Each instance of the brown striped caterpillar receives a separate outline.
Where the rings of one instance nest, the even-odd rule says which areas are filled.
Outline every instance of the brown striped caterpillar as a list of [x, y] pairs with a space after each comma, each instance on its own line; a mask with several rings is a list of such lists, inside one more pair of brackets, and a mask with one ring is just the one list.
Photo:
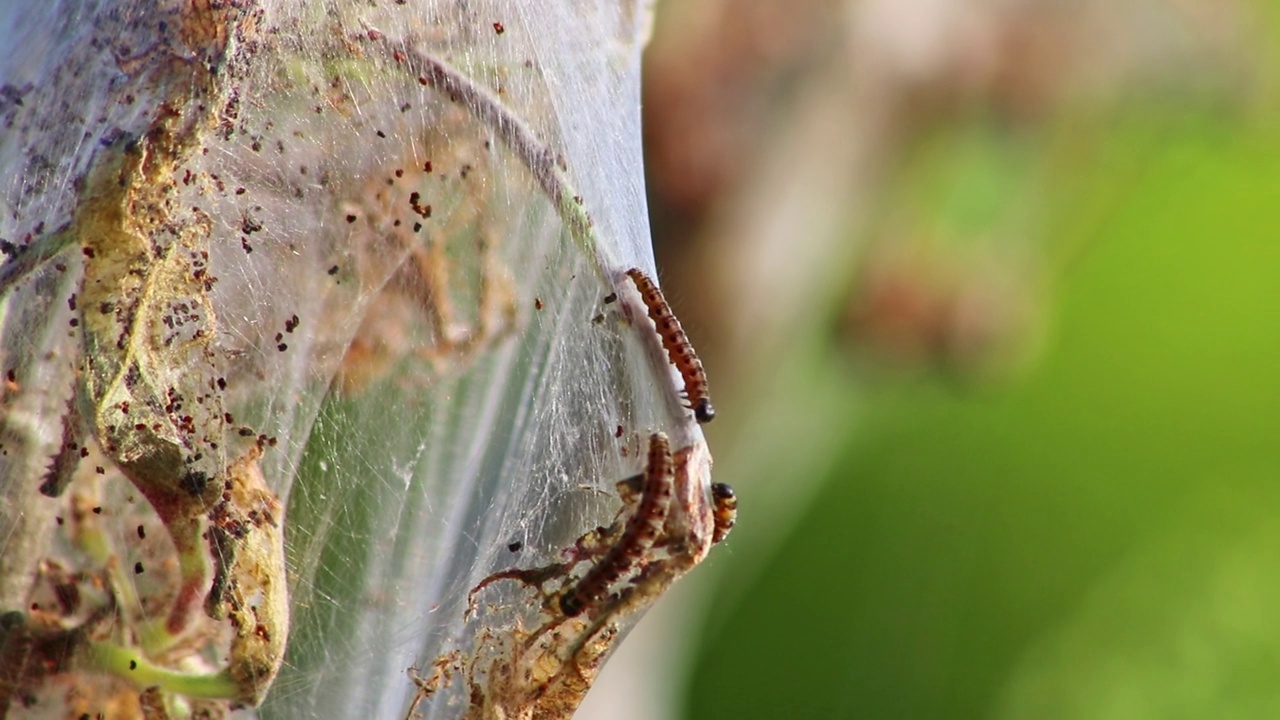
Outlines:
[[708, 385], [704, 369], [682, 328], [659, 289], [643, 271], [637, 268], [631, 268], [625, 272], [633, 281], [656, 327], [670, 361], [678, 370], [684, 381], [684, 393], [698, 423], [706, 423], [714, 419], [715, 411], [710, 401]]
[[621, 536], [577, 584], [559, 598], [560, 609], [566, 617], [576, 616], [606, 595], [610, 586], [622, 577], [652, 546], [662, 530], [671, 500], [674, 472], [668, 438], [659, 431], [650, 437], [649, 457], [642, 479], [639, 502], [626, 524]]
[[737, 509], [737, 499], [732, 487], [724, 483], [713, 483], [711, 489], [714, 502], [714, 528], [712, 540], [713, 544], [717, 544], [725, 539], [736, 523]]

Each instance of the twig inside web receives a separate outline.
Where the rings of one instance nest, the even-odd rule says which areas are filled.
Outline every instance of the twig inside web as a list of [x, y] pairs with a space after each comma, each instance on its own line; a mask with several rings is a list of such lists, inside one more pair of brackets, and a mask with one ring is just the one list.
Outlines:
[[503, 143], [515, 154], [531, 173], [551, 202], [577, 243], [595, 256], [598, 246], [591, 219], [584, 207], [584, 199], [575, 189], [567, 175], [567, 165], [564, 157], [536, 137], [533, 130], [507, 107], [492, 93], [476, 84], [464, 74], [436, 57], [417, 49], [395, 50], [394, 57], [399, 61], [406, 62], [412, 71], [417, 73], [419, 83], [434, 89], [466, 107], [480, 123], [492, 129]]
[[12, 286], [23, 279], [30, 273], [67, 249], [74, 241], [74, 235], [68, 231], [70, 227], [69, 221], [52, 234], [34, 239], [24, 245], [5, 244], [3, 248], [4, 253], [10, 255], [10, 259], [0, 266], [0, 298], [4, 297]]

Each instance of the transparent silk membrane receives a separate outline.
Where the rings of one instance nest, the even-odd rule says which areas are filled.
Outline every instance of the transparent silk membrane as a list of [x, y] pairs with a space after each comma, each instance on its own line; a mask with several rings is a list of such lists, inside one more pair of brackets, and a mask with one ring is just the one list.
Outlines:
[[0, 701], [11, 717], [569, 718], [612, 649], [653, 599], [702, 559], [733, 521], [721, 486], [712, 494], [709, 455], [679, 374], [628, 269], [654, 275], [643, 194], [639, 125], [639, 55], [650, 21], [645, 3], [567, 0], [318, 2], [177, 1], [31, 3], [0, 15], [0, 144], [3, 262], [0, 266]]

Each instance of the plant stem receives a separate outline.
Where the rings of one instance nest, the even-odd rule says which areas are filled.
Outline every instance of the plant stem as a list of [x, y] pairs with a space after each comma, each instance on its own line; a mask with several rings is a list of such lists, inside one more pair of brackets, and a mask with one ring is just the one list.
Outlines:
[[593, 223], [584, 206], [582, 196], [577, 193], [568, 177], [564, 159], [548, 145], [538, 140], [531, 128], [503, 104], [500, 99], [445, 62], [415, 48], [408, 48], [403, 51], [411, 70], [418, 73], [419, 84], [431, 87], [467, 108], [479, 122], [493, 130], [501, 141], [515, 154], [531, 173], [554, 207], [575, 241], [594, 257], [598, 257], [598, 242], [593, 229]]
[[238, 696], [239, 689], [234, 681], [226, 671], [209, 674], [187, 674], [159, 667], [147, 660], [139, 651], [108, 642], [92, 642], [88, 650], [88, 663], [90, 668], [122, 678], [141, 689], [158, 685], [162, 690], [192, 698], [215, 699], [231, 699]]

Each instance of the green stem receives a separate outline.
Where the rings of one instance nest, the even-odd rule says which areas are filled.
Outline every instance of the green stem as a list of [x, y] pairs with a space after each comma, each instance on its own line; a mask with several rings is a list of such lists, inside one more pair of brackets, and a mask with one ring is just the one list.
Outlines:
[[[109, 541], [97, 522], [87, 521], [80, 525], [74, 537], [75, 545], [97, 564], [106, 568], [110, 590], [122, 612], [130, 616], [141, 611], [141, 601], [137, 594], [135, 585], [113, 557]], [[177, 638], [167, 630], [167, 618], [145, 621], [139, 630], [139, 641], [145, 653], [154, 654], [168, 648]]]
[[88, 648], [88, 668], [114, 675], [131, 683], [140, 689], [158, 686], [164, 691], [192, 698], [213, 699], [233, 699], [238, 697], [239, 689], [227, 671], [210, 674], [187, 674], [156, 666], [145, 658], [139, 651], [108, 642], [91, 642]]

